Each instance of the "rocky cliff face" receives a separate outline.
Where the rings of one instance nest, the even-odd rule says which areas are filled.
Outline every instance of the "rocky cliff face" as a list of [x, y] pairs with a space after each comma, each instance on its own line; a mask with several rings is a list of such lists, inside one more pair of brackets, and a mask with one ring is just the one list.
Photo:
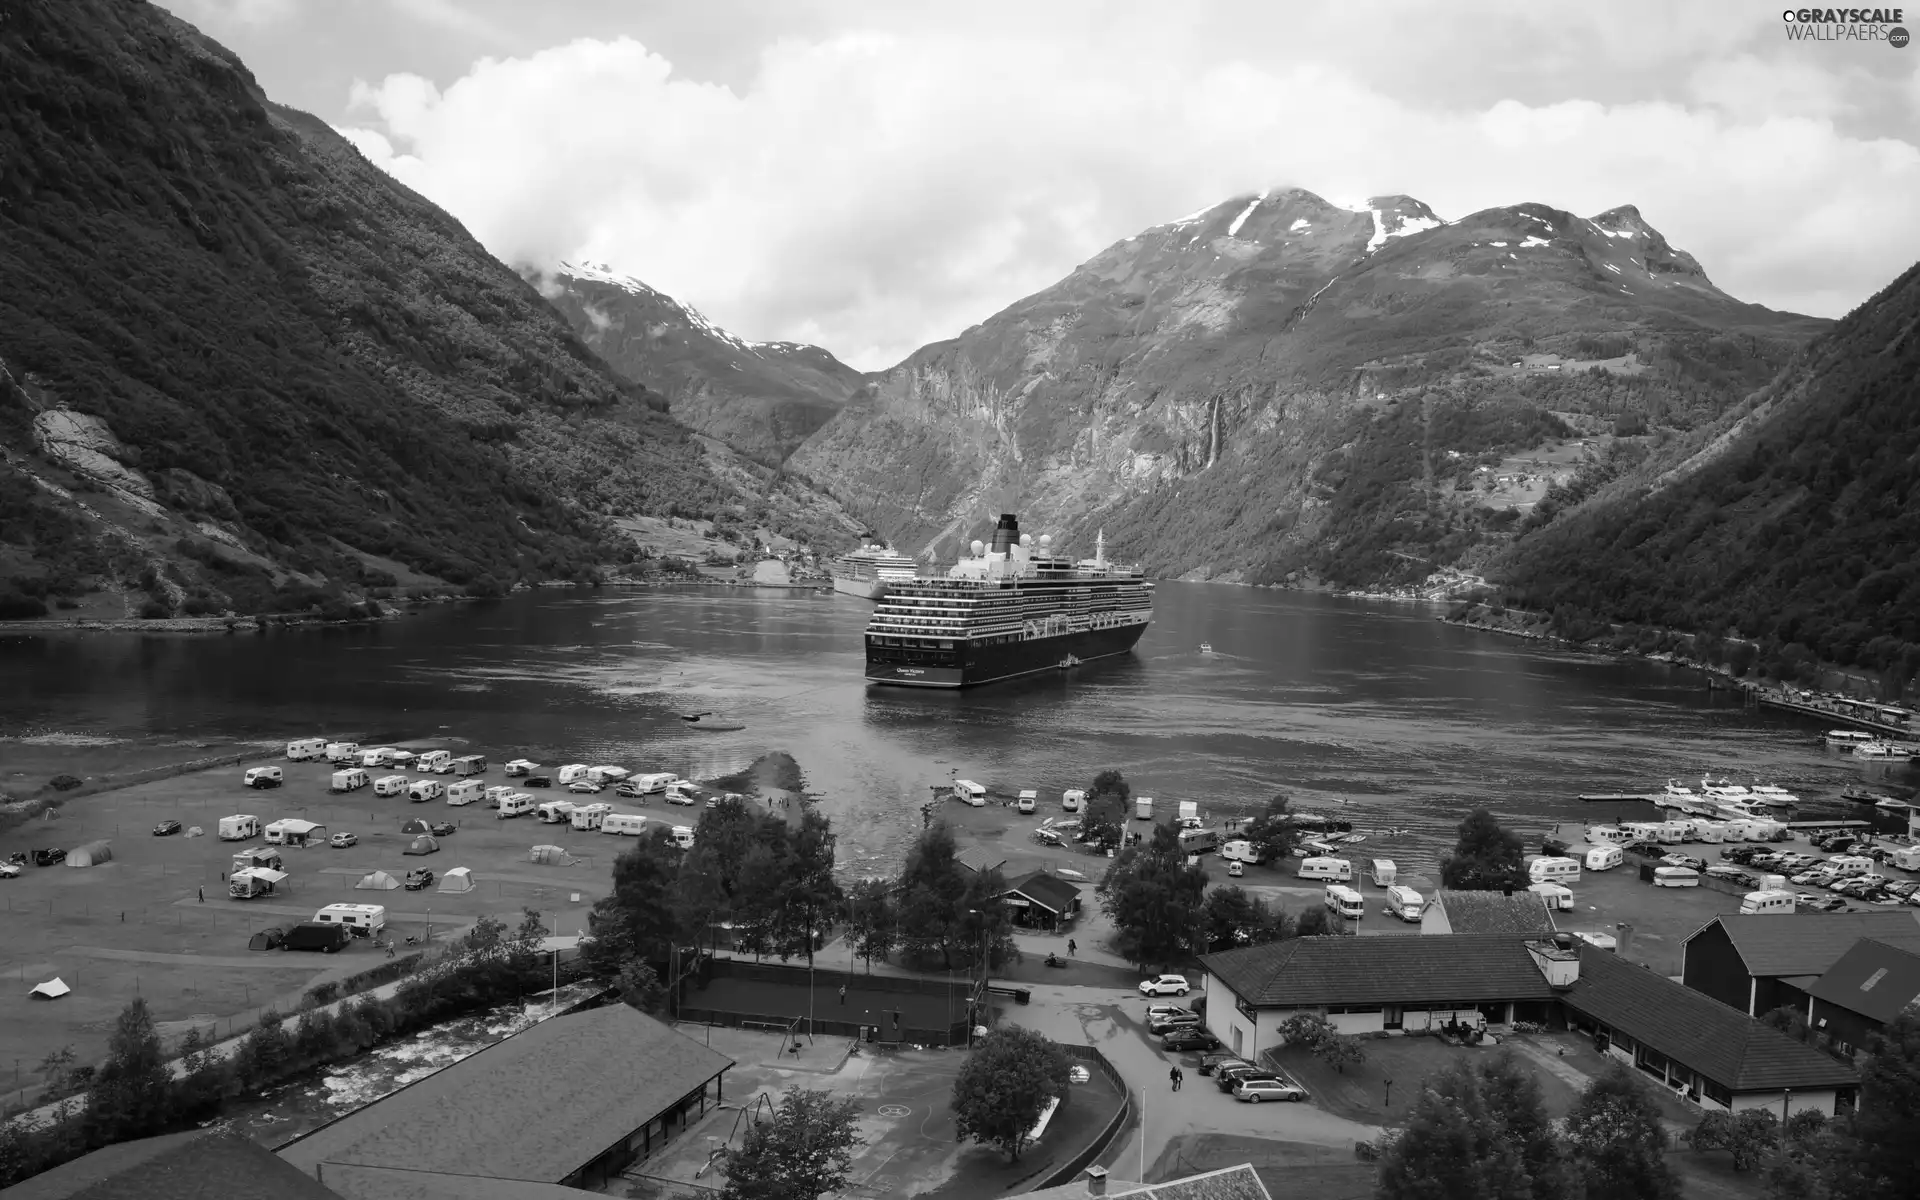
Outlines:
[[864, 381], [862, 375], [819, 347], [789, 342], [747, 342], [716, 326], [697, 311], [634, 279], [616, 274], [604, 265], [567, 263], [538, 281], [542, 293], [566, 317], [579, 337], [627, 379], [663, 394], [675, 418], [762, 462], [776, 465], [835, 414]]
[[1490, 209], [1447, 224], [1413, 198], [1387, 195], [1350, 208], [1297, 189], [1234, 199], [1115, 244], [1059, 282], [950, 340], [922, 348], [856, 398], [796, 452], [789, 463], [912, 551], [949, 554], [1006, 510], [1082, 544], [1103, 526], [1114, 551], [1164, 576], [1366, 584], [1419, 575], [1503, 540], [1523, 501], [1501, 502], [1490, 482], [1513, 456], [1709, 420], [1770, 375], [1825, 322], [1745, 305], [1717, 289], [1691, 257], [1673, 249], [1628, 206], [1585, 219], [1537, 203]]

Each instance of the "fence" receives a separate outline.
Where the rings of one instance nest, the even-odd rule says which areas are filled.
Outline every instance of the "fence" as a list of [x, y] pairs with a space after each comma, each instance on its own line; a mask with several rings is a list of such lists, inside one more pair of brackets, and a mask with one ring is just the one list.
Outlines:
[[1108, 1149], [1133, 1120], [1132, 1090], [1108, 1060], [1093, 1046], [1062, 1043], [1061, 1048], [1073, 1059], [1093, 1064], [1112, 1084], [1122, 1097], [1119, 1109], [1088, 1145], [1034, 1184], [1032, 1190], [1059, 1186], [1074, 1182], [1078, 1175]]

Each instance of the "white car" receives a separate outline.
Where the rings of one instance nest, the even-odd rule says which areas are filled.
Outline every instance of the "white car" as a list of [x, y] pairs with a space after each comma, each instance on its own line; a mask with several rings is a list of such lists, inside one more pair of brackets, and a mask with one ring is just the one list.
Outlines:
[[0, 878], [12, 878], [22, 874], [22, 869], [18, 864], [10, 862], [0, 862]]
[[1191, 989], [1189, 983], [1183, 975], [1173, 974], [1164, 974], [1140, 983], [1139, 988], [1142, 995], [1152, 996], [1157, 995], [1168, 995], [1185, 996]]

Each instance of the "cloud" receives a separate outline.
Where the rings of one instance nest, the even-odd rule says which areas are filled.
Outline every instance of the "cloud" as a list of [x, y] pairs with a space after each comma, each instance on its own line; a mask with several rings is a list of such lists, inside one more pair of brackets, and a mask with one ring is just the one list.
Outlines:
[[[482, 60], [444, 89], [412, 74], [356, 86], [348, 136], [375, 162], [451, 211], [503, 260], [544, 269], [565, 258], [603, 261], [689, 303], [749, 339], [816, 341], [858, 366], [880, 368], [1054, 282], [1103, 247], [1177, 215], [1285, 180], [1325, 195], [1408, 192], [1447, 216], [1532, 199], [1587, 215], [1630, 202], [1734, 295], [1773, 307], [1837, 316], [1920, 257], [1920, 229], [1896, 219], [1920, 192], [1920, 148], [1838, 128], [1847, 108], [1844, 79], [1695, 48], [1681, 98], [1616, 102], [1571, 97], [1440, 102], [1312, 58], [1234, 60], [1235, 34], [1201, 54], [1148, 22], [1120, 18], [1066, 54], [1052, 37], [909, 29], [779, 39], [737, 89], [687, 79], [637, 40], [580, 40], [518, 57]], [[1709, 45], [1710, 23], [1683, 22], [1673, 34], [1693, 47]]]
[[278, 24], [293, 16], [296, 0], [166, 0], [165, 6], [190, 23], [210, 29], [226, 25], [257, 27]]

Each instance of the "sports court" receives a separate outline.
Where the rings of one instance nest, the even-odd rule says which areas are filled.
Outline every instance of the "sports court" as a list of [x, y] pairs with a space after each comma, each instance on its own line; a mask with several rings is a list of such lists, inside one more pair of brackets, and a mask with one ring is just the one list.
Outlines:
[[845, 1026], [874, 1026], [876, 1040], [945, 1044], [948, 1028], [966, 1021], [968, 981], [956, 980], [949, 989], [936, 992], [893, 991], [867, 985], [865, 978], [814, 971], [810, 989], [804, 969], [793, 982], [722, 975], [709, 980], [705, 986], [689, 986], [682, 1002], [683, 1019], [699, 1020], [698, 1012], [713, 1012], [721, 1023], [785, 1024], [799, 1017], [802, 1032], [810, 1016], [817, 1031], [854, 1032]]

